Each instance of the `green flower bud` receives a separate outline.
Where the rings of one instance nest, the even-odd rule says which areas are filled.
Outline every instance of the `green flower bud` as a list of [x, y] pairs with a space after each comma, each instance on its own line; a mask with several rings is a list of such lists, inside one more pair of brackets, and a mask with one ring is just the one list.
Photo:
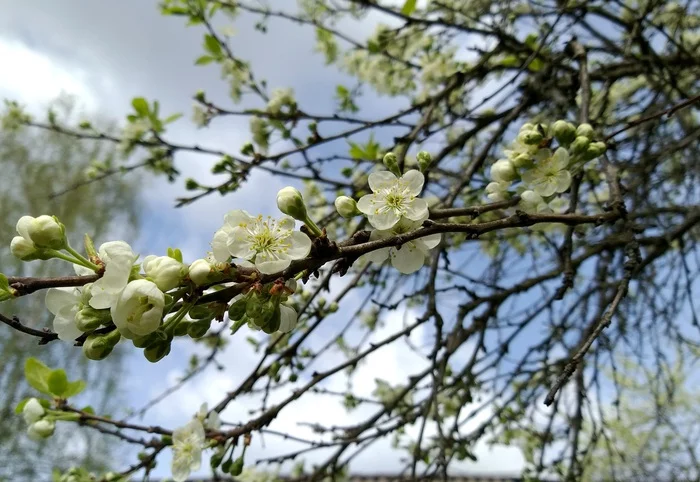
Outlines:
[[140, 337], [134, 338], [131, 343], [137, 348], [145, 348], [151, 344], [157, 341], [159, 339], [153, 333]]
[[277, 205], [281, 212], [290, 216], [299, 221], [305, 221], [307, 218], [307, 210], [301, 193], [296, 188], [288, 186], [279, 191], [277, 197]]
[[169, 340], [164, 342], [158, 342], [151, 345], [147, 347], [144, 351], [144, 355], [147, 360], [152, 363], [156, 363], [169, 354], [171, 349], [171, 344]]
[[572, 154], [576, 155], [580, 155], [586, 152], [590, 143], [590, 138], [583, 136], [578, 136], [573, 142], [570, 146], [570, 150]]
[[587, 150], [583, 155], [584, 159], [591, 160], [601, 156], [606, 152], [607, 148], [605, 142], [599, 141], [597, 142], [593, 142], [589, 145]]
[[234, 321], [239, 320], [245, 316], [247, 312], [247, 303], [248, 301], [242, 297], [237, 300], [231, 304], [228, 311], [230, 319]]
[[526, 153], [522, 153], [511, 159], [511, 161], [515, 167], [520, 168], [524, 168], [526, 169], [532, 167], [534, 163], [532, 156]]
[[583, 123], [578, 126], [576, 130], [576, 135], [586, 137], [590, 140], [592, 140], [594, 136], [594, 131], [593, 127], [589, 124], [587, 123]]
[[500, 159], [493, 164], [490, 171], [491, 177], [494, 181], [501, 183], [506, 183], [514, 181], [518, 175], [513, 164], [510, 160], [504, 159]]
[[536, 130], [532, 130], [528, 131], [521, 131], [518, 135], [518, 140], [521, 144], [530, 145], [538, 145], [542, 141], [544, 137], [543, 137], [542, 133]]
[[339, 307], [338, 303], [334, 302], [333, 302], [329, 305], [328, 310], [330, 313], [334, 313], [338, 311]]
[[221, 450], [211, 456], [210, 461], [210, 466], [213, 470], [214, 469], [218, 468], [221, 464], [223, 459], [224, 454]]
[[112, 351], [118, 342], [121, 336], [116, 329], [108, 334], [96, 335], [98, 334], [89, 335], [86, 339], [83, 345], [83, 351], [86, 357], [92, 360], [101, 360], [107, 357]]
[[230, 475], [237, 476], [241, 474], [243, 470], [244, 464], [243, 456], [241, 456], [234, 461], [230, 467], [228, 472]]
[[37, 248], [62, 249], [67, 246], [67, 242], [65, 234], [65, 226], [62, 225], [55, 216], [42, 215], [36, 218], [29, 216], [25, 216], [21, 217], [17, 224], [17, 232], [26, 239], [32, 241]]
[[228, 459], [221, 465], [221, 469], [224, 473], [228, 473], [233, 463], [234, 462], [230, 459]]
[[552, 126], [553, 134], [559, 144], [563, 146], [567, 146], [573, 142], [576, 137], [576, 127], [572, 124], [563, 120], [557, 120]]
[[357, 207], [357, 204], [355, 200], [347, 196], [338, 196], [334, 202], [336, 210], [342, 217], [348, 219], [357, 216], [361, 214]]
[[88, 306], [84, 306], [75, 316], [75, 322], [78, 329], [83, 332], [89, 332], [94, 330], [103, 324], [109, 322], [111, 319], [110, 309], [98, 310]]
[[421, 172], [425, 172], [429, 168], [432, 163], [432, 156], [428, 152], [424, 151], [420, 151], [417, 156], [417, 161], [419, 168]]
[[398, 177], [400, 177], [400, 172], [398, 164], [398, 159], [395, 153], [389, 152], [383, 158], [383, 163], [387, 168], [387, 169], [393, 173]]
[[210, 321], [206, 321], [202, 322], [190, 323], [187, 330], [187, 333], [191, 338], [196, 339], [200, 338], [206, 335], [211, 325]]
[[179, 337], [184, 336], [188, 334], [189, 330], [195, 323], [190, 322], [188, 321], [182, 320], [173, 328], [172, 333], [173, 337]]
[[293, 383], [297, 381], [298, 379], [298, 375], [294, 373], [292, 373], [289, 377], [289, 381]]

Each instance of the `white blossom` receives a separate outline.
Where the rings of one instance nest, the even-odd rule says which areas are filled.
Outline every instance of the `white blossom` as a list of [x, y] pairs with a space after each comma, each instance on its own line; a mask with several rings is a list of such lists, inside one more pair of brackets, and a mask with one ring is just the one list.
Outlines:
[[29, 240], [21, 236], [16, 236], [12, 239], [10, 248], [13, 255], [19, 259], [24, 260], [29, 260], [34, 259], [34, 255], [37, 253], [38, 249], [31, 240]]
[[559, 147], [553, 154], [550, 149], [541, 149], [535, 156], [535, 166], [531, 169], [523, 173], [522, 178], [524, 183], [528, 185], [532, 190], [543, 197], [547, 197], [557, 193], [561, 193], [567, 190], [571, 183], [571, 173], [566, 169], [569, 162], [569, 155], [567, 149]]
[[213, 270], [211, 263], [206, 259], [196, 259], [189, 267], [189, 278], [195, 285], [199, 286], [204, 284], [208, 281], [209, 277]]
[[30, 425], [36, 422], [42, 418], [46, 413], [44, 408], [36, 398], [30, 398], [25, 404], [23, 408], [22, 413], [24, 419], [26, 423]]
[[268, 102], [267, 107], [267, 111], [274, 114], [279, 114], [284, 106], [293, 106], [295, 103], [293, 95], [293, 92], [291, 88], [286, 88], [284, 89], [277, 89], [273, 90], [272, 94]]
[[520, 198], [520, 205], [524, 211], [541, 212], [548, 211], [549, 207], [544, 199], [537, 193], [531, 190], [526, 190], [521, 193]]
[[490, 182], [485, 188], [488, 197], [492, 202], [496, 202], [503, 201], [508, 199], [508, 190], [510, 186], [511, 182]]
[[61, 249], [66, 245], [65, 232], [64, 227], [52, 216], [42, 215], [35, 218], [31, 216], [22, 216], [19, 220], [16, 226], [17, 232], [25, 239], [32, 242], [36, 247], [41, 248]]
[[298, 231], [294, 231], [294, 220], [290, 217], [286, 216], [276, 219], [261, 216], [253, 217], [243, 210], [231, 211], [227, 216], [227, 224], [235, 226], [229, 232], [227, 244], [229, 255], [253, 262], [255, 266], [261, 273], [270, 274], [286, 269], [290, 264], [292, 260], [302, 259], [310, 253], [311, 241], [307, 235]]
[[206, 441], [203, 424], [198, 418], [194, 418], [184, 426], [174, 430], [172, 436], [172, 447], [173, 455], [171, 469], [174, 482], [184, 482], [188, 477], [191, 472], [199, 469], [201, 465], [202, 452]]
[[91, 290], [93, 295], [90, 301], [90, 306], [96, 309], [104, 309], [112, 307], [123, 290], [127, 285], [131, 272], [134, 263], [138, 257], [127, 243], [123, 241], [114, 241], [102, 244], [99, 249], [99, 257], [105, 265], [105, 271], [102, 277], [94, 283]]
[[47, 292], [45, 302], [47, 309], [54, 315], [53, 325], [53, 329], [61, 340], [66, 341], [73, 341], [81, 335], [82, 331], [78, 329], [75, 320], [76, 315], [82, 308], [82, 293], [81, 289], [73, 287], [66, 287], [62, 288], [50, 288]]
[[[365, 255], [370, 261], [377, 263], [383, 262], [387, 257], [390, 258], [392, 266], [404, 274], [410, 274], [420, 269], [424, 264], [426, 255], [441, 242], [441, 234], [433, 234], [407, 242], [398, 247], [387, 247], [378, 249], [370, 252]], [[403, 218], [391, 229], [385, 230], [375, 230], [370, 233], [370, 242], [414, 231], [420, 228], [424, 219], [417, 221], [413, 221]]]
[[200, 421], [205, 429], [210, 430], [219, 430], [221, 426], [221, 422], [218, 411], [212, 410], [210, 413], [208, 409], [208, 405], [206, 402], [201, 405], [199, 410], [196, 416]]
[[506, 183], [514, 181], [517, 177], [517, 173], [513, 164], [510, 160], [506, 159], [500, 159], [494, 163], [491, 167], [491, 179], [496, 182]]
[[357, 204], [355, 200], [347, 196], [338, 196], [334, 202], [335, 207], [337, 212], [344, 218], [348, 219], [360, 214], [359, 210], [357, 208]]
[[380, 171], [370, 174], [368, 180], [370, 188], [373, 192], [362, 197], [357, 204], [357, 208], [368, 217], [369, 222], [375, 229], [382, 230], [390, 229], [400, 221], [403, 216], [412, 221], [427, 219], [428, 207], [426, 200], [417, 197], [423, 189], [424, 177], [422, 173], [417, 170], [409, 170], [399, 178], [389, 171]]
[[159, 328], [163, 314], [165, 299], [164, 295], [153, 282], [146, 280], [134, 280], [129, 283], [121, 293], [117, 301], [111, 308], [111, 313], [113, 321], [119, 331], [125, 338], [132, 339], [150, 334]]
[[143, 261], [142, 266], [145, 273], [158, 287], [162, 291], [168, 291], [178, 286], [188, 271], [187, 266], [172, 257], [166, 256], [162, 256], [158, 257], [153, 255], [148, 255]]
[[30, 439], [37, 441], [40, 441], [53, 435], [55, 428], [55, 423], [53, 420], [45, 419], [41, 419], [29, 425], [27, 432]]

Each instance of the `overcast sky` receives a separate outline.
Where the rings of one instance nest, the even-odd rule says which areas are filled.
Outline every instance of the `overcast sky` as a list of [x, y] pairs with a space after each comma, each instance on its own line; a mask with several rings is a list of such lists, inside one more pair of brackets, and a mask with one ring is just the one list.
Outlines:
[[[160, 100], [163, 112], [182, 112], [186, 115], [168, 133], [182, 142], [225, 148], [235, 153], [248, 138], [247, 120], [216, 121], [210, 129], [198, 130], [189, 122], [193, 93], [203, 88], [210, 98], [225, 101], [228, 88], [219, 79], [218, 67], [193, 67], [193, 61], [201, 54], [202, 29], [185, 27], [182, 18], [161, 16], [154, 0], [0, 0], [0, 58], [3, 66], [0, 78], [0, 96], [20, 100], [34, 111], [63, 91], [76, 94], [87, 111], [122, 120], [129, 109], [130, 99], [137, 96]], [[226, 197], [212, 196], [183, 209], [173, 209], [174, 199], [183, 193], [182, 179], [172, 185], [160, 179], [150, 180], [143, 196], [143, 222], [141, 239], [128, 240], [141, 254], [163, 254], [168, 245], [182, 248], [188, 261], [204, 254], [214, 231], [222, 224], [223, 214], [233, 208], [244, 208], [251, 212], [275, 213], [275, 193], [290, 182], [257, 172], [241, 190]], [[336, 72], [323, 66], [323, 59], [313, 54], [314, 32], [286, 22], [270, 21], [268, 36], [258, 34], [244, 16], [235, 23], [237, 34], [230, 43], [237, 54], [252, 61], [256, 76], [266, 78], [270, 86], [293, 86], [300, 102], [318, 112], [329, 108], [335, 86], [343, 78]], [[250, 372], [258, 360], [245, 339], [244, 329], [234, 338], [221, 359], [227, 370], [210, 370], [148, 414], [147, 422], [172, 427], [184, 424], [204, 401], [215, 404]], [[138, 354], [130, 361], [125, 390], [136, 408], [174, 383], [193, 352], [205, 353], [192, 343], [176, 343], [169, 358], [153, 366]], [[427, 362], [402, 343], [395, 343], [371, 356], [360, 366], [353, 380], [357, 395], [371, 395], [376, 377], [394, 384], [405, 382], [408, 376], [425, 368]], [[341, 405], [316, 395], [309, 395], [284, 411], [268, 428], [305, 437], [314, 437], [309, 428], [297, 425], [301, 420], [326, 425], [347, 425], [372, 413], [371, 407], [347, 415]], [[455, 464], [454, 472], [516, 472], [522, 465], [522, 455], [514, 448], [488, 449], [482, 445], [478, 447], [479, 462]], [[392, 472], [399, 468], [399, 454], [392, 452], [386, 439], [353, 461], [352, 469], [359, 472]], [[247, 462], [284, 453], [301, 446], [269, 436], [262, 441], [256, 435]], [[178, 155], [177, 166], [186, 176], [207, 180], [209, 166], [217, 159], [193, 155]], [[253, 401], [235, 401], [221, 416], [228, 422], [246, 421]], [[387, 320], [386, 325], [373, 336], [378, 340], [394, 332], [416, 313], [397, 311]], [[370, 23], [352, 27], [355, 38], [366, 36], [375, 27]], [[157, 473], [161, 477], [169, 474], [169, 453], [158, 466]], [[393, 107], [390, 101], [380, 99], [371, 106], [378, 111]], [[420, 346], [424, 341], [422, 329], [413, 332], [412, 341]], [[338, 379], [327, 388], [345, 391], [344, 379]], [[332, 353], [322, 361], [326, 367], [341, 357]], [[311, 366], [300, 378], [302, 382], [318, 366]], [[360, 302], [359, 297], [349, 298], [348, 307]], [[290, 392], [285, 389], [273, 398], [279, 399]], [[277, 0], [274, 4], [287, 5], [291, 0]], [[342, 281], [334, 282], [334, 290], [342, 287]], [[318, 455], [307, 458], [311, 462], [320, 460]]]

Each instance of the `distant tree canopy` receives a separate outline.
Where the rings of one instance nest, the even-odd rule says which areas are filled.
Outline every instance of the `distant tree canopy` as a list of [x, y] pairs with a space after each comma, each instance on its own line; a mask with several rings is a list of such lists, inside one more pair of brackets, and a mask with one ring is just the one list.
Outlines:
[[[193, 359], [177, 389], [215, 365], [231, 337], [248, 337], [260, 357], [259, 364], [214, 407], [206, 407], [181, 428], [106, 419], [61, 398], [63, 384], [45, 409], [25, 404], [24, 411], [48, 437], [53, 422], [88, 424], [144, 448], [138, 462], [114, 469], [124, 478], [150, 472], [164, 450], [173, 450], [172, 474], [179, 482], [200, 468], [201, 451], [210, 455], [212, 471], [237, 475], [255, 463], [295, 463], [295, 477], [339, 481], [359, 454], [387, 436], [403, 455], [408, 477], [445, 476], [459, 461], [478, 458], [477, 443], [520, 446], [526, 462], [524, 479], [615, 480], [698, 476], [696, 434], [683, 420], [695, 409], [686, 381], [698, 355], [697, 279], [700, 212], [700, 91], [700, 2], [637, 1], [299, 0], [296, 5], [234, 0], [164, 0], [159, 8], [203, 33], [203, 53], [194, 64], [219, 69], [230, 98], [194, 92], [193, 122], [201, 128], [243, 116], [250, 119], [250, 142], [226, 150], [178, 141], [167, 132], [180, 115], [162, 112], [158, 100], [136, 97], [122, 131], [116, 134], [51, 113], [47, 121], [33, 119], [17, 104], [8, 103], [5, 128], [47, 129], [60, 137], [118, 146], [120, 159], [92, 165], [90, 189], [117, 189], [121, 170], [147, 169], [179, 183], [178, 156], [186, 153], [214, 159], [212, 180], [184, 179], [189, 194], [177, 200], [178, 207], [239, 190], [254, 172], [263, 171], [302, 188], [279, 191], [279, 210], [304, 224], [297, 230], [291, 218], [258, 218], [249, 205], [234, 206], [200, 260], [184, 260], [175, 245], [166, 256], [136, 259], [126, 242], [64, 254], [83, 270], [79, 279], [45, 273], [19, 284], [13, 267], [2, 271], [8, 278], [7, 297], [32, 296], [33, 287], [78, 290], [69, 315], [60, 315], [62, 329], [78, 329], [74, 338], [89, 359], [106, 359], [118, 340], [153, 363], [168, 356], [173, 339], [200, 340], [211, 355]], [[271, 89], [224, 23], [253, 22], [262, 36], [278, 22], [292, 22], [315, 32], [315, 53], [344, 79], [327, 89], [335, 104], [324, 112], [314, 97], [295, 96], [295, 87]], [[425, 360], [425, 366], [407, 367], [405, 385], [379, 380], [373, 393], [357, 394], [354, 374], [384, 349], [406, 343]], [[275, 431], [275, 418], [312, 393], [344, 405], [354, 418], [328, 426], [314, 423], [312, 435]], [[49, 218], [26, 218], [17, 225], [16, 255], [31, 259], [64, 248], [61, 225]], [[305, 448], [245, 458], [251, 439], [262, 436], [291, 438]], [[17, 207], [14, 215], [56, 214], [70, 235], [83, 232], [60, 204]], [[61, 334], [26, 333], [30, 312], [14, 306], [19, 322], [6, 324], [44, 342]], [[257, 407], [251, 414], [233, 413], [226, 408], [242, 400]], [[320, 450], [324, 462], [304, 466], [303, 459]], [[51, 341], [51, 350], [78, 353], [77, 348]], [[377, 27], [368, 37], [357, 32], [371, 22]], [[39, 385], [49, 382], [49, 371], [38, 369]], [[89, 481], [88, 473], [75, 468], [72, 476]], [[18, 178], [34, 184], [37, 174], [27, 173]], [[117, 211], [123, 207], [99, 197]]]

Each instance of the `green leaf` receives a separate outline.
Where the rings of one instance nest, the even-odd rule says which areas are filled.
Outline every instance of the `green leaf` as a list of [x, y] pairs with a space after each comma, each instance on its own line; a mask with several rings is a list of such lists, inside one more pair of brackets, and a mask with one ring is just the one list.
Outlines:
[[215, 58], [209, 55], [202, 55], [204, 56], [200, 56], [195, 62], [195, 65], [206, 65], [214, 61], [216, 59]]
[[8, 291], [9, 293], [9, 283], [7, 278], [4, 274], [0, 273], [0, 291]]
[[15, 408], [15, 414], [21, 414], [25, 405], [30, 399], [31, 398], [27, 398], [19, 402]]
[[538, 35], [534, 33], [530, 33], [526, 38], [524, 42], [525, 44], [533, 50], [536, 50], [537, 46], [537, 43]]
[[205, 36], [205, 41], [204, 45], [206, 50], [216, 57], [220, 57], [222, 54], [222, 49], [220, 43], [213, 35], [207, 34]]
[[137, 97], [132, 100], [132, 105], [137, 114], [139, 114], [139, 117], [148, 117], [149, 113], [149, 108], [148, 103], [145, 99], [141, 97]]
[[536, 58], [532, 60], [528, 66], [528, 69], [533, 72], [537, 72], [541, 70], [544, 66], [544, 62], [539, 58]]
[[95, 410], [90, 406], [89, 405], [82, 408], [81, 411], [88, 414], [95, 414]]
[[406, 0], [402, 9], [401, 12], [404, 15], [409, 16], [415, 11], [417, 3], [417, 0]]
[[30, 386], [43, 393], [51, 394], [48, 384], [48, 380], [52, 370], [35, 358], [31, 357], [26, 361], [24, 371], [25, 377]]
[[507, 55], [509, 56], [505, 56], [500, 62], [500, 65], [508, 67], [511, 67], [515, 66], [519, 64], [519, 60], [517, 56], [513, 55]]
[[77, 381], [68, 382], [67, 386], [63, 394], [63, 398], [68, 398], [76, 395], [82, 392], [86, 387], [86, 382], [82, 380], [75, 380]]
[[52, 394], [59, 397], [63, 396], [68, 386], [68, 381], [66, 373], [63, 369], [56, 369], [52, 370], [48, 378], [48, 387]]
[[357, 144], [353, 142], [348, 141], [351, 147], [349, 151], [349, 155], [354, 159], [361, 159], [365, 158], [365, 151]]

